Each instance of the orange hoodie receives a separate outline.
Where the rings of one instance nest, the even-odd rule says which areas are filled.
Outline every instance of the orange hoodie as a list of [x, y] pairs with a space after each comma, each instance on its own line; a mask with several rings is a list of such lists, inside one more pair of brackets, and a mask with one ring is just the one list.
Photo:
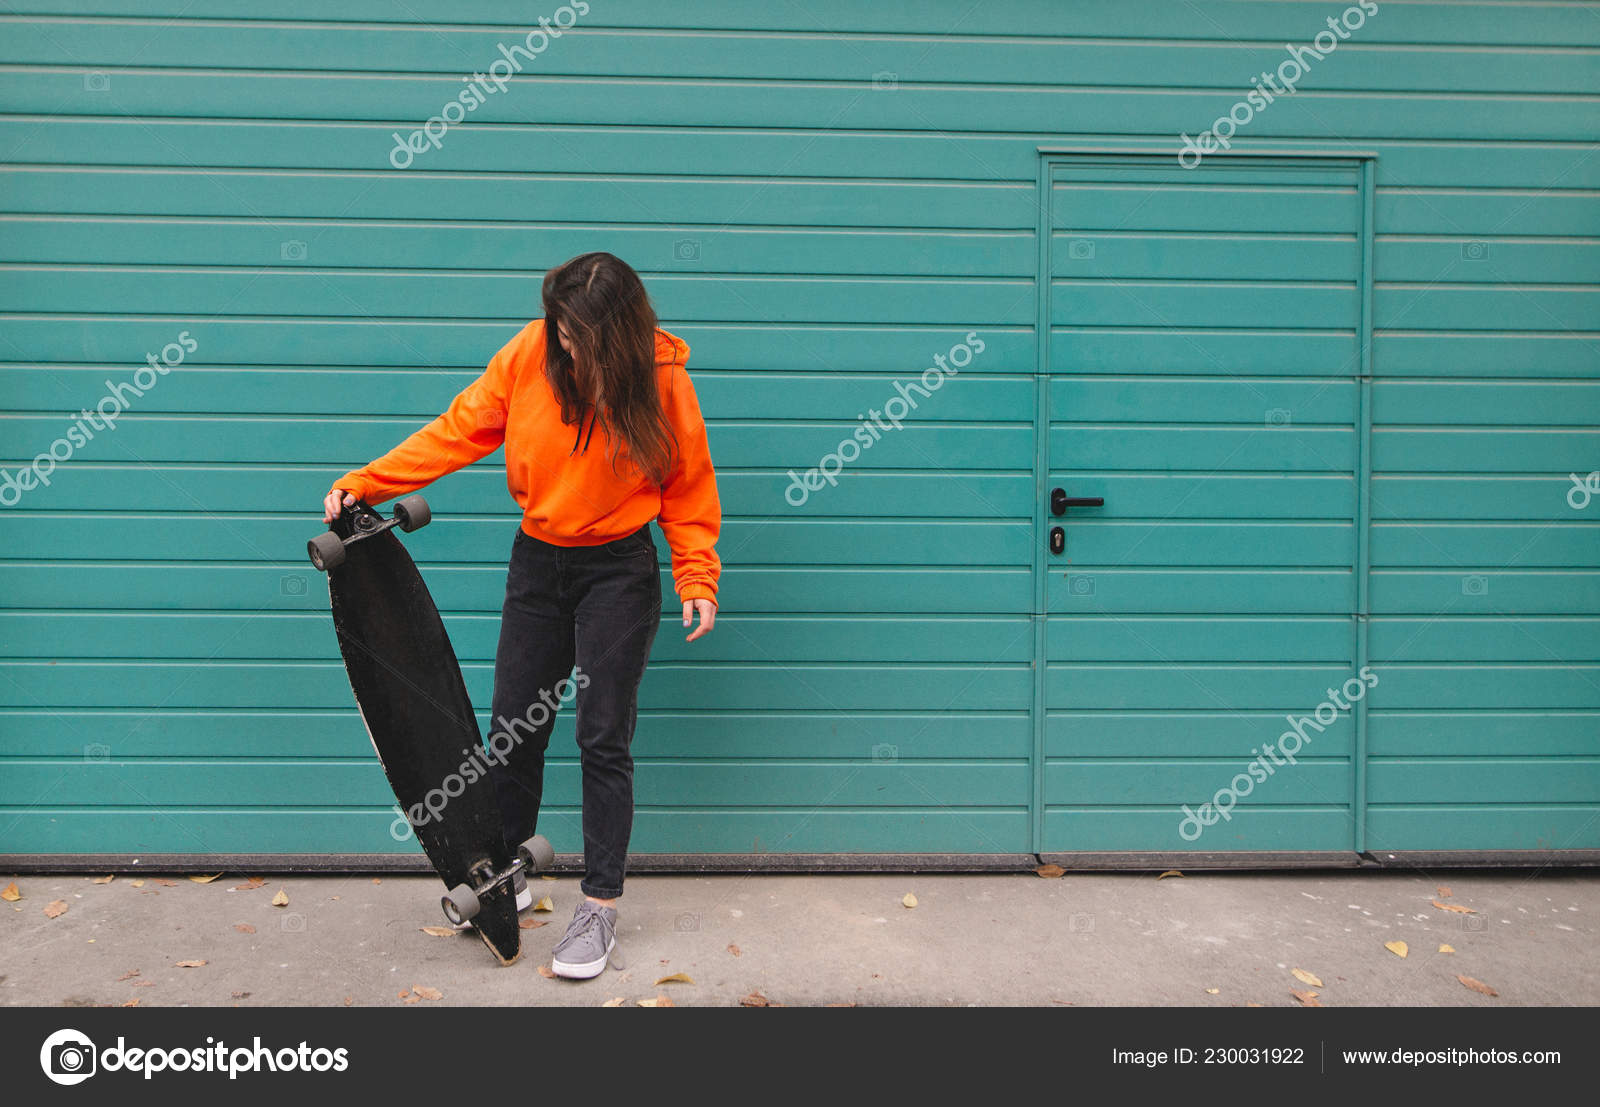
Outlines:
[[[545, 322], [536, 318], [493, 356], [484, 374], [458, 394], [445, 412], [376, 461], [340, 477], [333, 485], [373, 504], [409, 493], [504, 446], [508, 489], [523, 511], [522, 530], [534, 538], [559, 546], [598, 545], [630, 534], [657, 518], [671, 551], [675, 588], [681, 600], [716, 599], [721, 564], [714, 548], [720, 529], [720, 503], [703, 420], [685, 365], [690, 349], [684, 341], [659, 328], [656, 337], [658, 377], [665, 415], [676, 442], [675, 465], [662, 486], [653, 485], [620, 451], [615, 472], [610, 461], [611, 437], [605, 429], [572, 428], [560, 421], [560, 404], [544, 375]], [[574, 429], [590, 441], [575, 443]]]

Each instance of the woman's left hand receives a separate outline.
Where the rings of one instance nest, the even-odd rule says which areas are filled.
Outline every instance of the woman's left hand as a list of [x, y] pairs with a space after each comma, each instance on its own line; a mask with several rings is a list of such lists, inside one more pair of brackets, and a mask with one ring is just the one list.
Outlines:
[[691, 642], [711, 631], [714, 627], [717, 605], [709, 599], [696, 599], [683, 602], [683, 627], [689, 627], [693, 625], [695, 612], [699, 613], [700, 625], [685, 640]]

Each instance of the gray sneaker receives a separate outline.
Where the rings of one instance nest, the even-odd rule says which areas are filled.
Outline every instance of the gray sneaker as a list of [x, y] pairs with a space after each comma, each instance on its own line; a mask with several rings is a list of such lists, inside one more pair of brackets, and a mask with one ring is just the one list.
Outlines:
[[551, 969], [559, 976], [575, 979], [593, 978], [603, 972], [615, 943], [616, 909], [594, 903], [586, 898], [580, 901], [565, 936], [554, 948]]
[[519, 871], [512, 876], [512, 888], [515, 894], [515, 900], [516, 908], [519, 913], [532, 907], [533, 899], [524, 874]]

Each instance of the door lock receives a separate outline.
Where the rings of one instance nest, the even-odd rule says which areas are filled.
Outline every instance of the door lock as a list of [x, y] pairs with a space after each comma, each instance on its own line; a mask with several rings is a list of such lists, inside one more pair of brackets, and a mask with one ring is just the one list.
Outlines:
[[1065, 532], [1063, 527], [1055, 526], [1049, 530], [1049, 549], [1052, 554], [1059, 555], [1063, 553], [1065, 548]]

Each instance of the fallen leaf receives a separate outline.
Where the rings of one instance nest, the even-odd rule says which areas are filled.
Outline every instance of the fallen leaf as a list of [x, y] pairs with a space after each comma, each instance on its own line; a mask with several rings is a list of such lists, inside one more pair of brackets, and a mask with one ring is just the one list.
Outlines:
[[1310, 991], [1302, 991], [1291, 989], [1290, 992], [1304, 1007], [1320, 1007], [1324, 1006], [1317, 998], [1318, 993]]
[[421, 932], [436, 937], [453, 937], [461, 932], [452, 928], [436, 926], [425, 926], [420, 928]]
[[768, 1007], [771, 1003], [760, 991], [755, 991], [740, 999], [740, 1005], [744, 1007]]
[[177, 887], [176, 882], [165, 878], [152, 878], [154, 883], [163, 887]]
[[1475, 910], [1461, 905], [1440, 903], [1438, 900], [1432, 900], [1432, 905], [1438, 909], [1450, 912], [1464, 914], [1477, 914]]
[[254, 890], [260, 888], [267, 882], [264, 878], [257, 876], [249, 876], [245, 883], [235, 886], [233, 890]]
[[604, 1008], [619, 1008], [625, 1005], [626, 1001], [625, 997], [618, 996], [603, 1002], [600, 1006]]
[[346, 996], [343, 1000], [343, 1004], [345, 1007], [349, 1007], [353, 1005], [353, 996]]
[[140, 975], [142, 970], [134, 969], [127, 972], [118, 978], [118, 982], [129, 980]]
[[678, 982], [692, 984], [694, 983], [693, 979], [686, 973], [678, 972], [660, 978], [655, 981], [655, 985], [658, 986], [670, 982]]
[[193, 882], [199, 884], [208, 884], [215, 881], [225, 874], [219, 872], [210, 876], [200, 875], [191, 875], [187, 878]]
[[253, 934], [257, 932], [253, 925], [246, 923], [234, 924], [234, 929], [239, 932], [245, 934]]
[[412, 989], [412, 993], [426, 1000], [437, 1000], [442, 999], [442, 992], [437, 989], [427, 986], [414, 985]]
[[98, 885], [103, 885], [111, 883], [115, 878], [115, 874], [109, 874], [102, 877], [93, 878], [91, 882]]
[[196, 968], [205, 966], [208, 962], [202, 958], [198, 960], [187, 960], [176, 962], [174, 967], [185, 968]]
[[372, 880], [372, 884], [377, 885], [381, 885], [381, 878], [374, 877]]
[[1490, 986], [1472, 977], [1458, 975], [1457, 980], [1464, 986], [1476, 992], [1489, 996], [1498, 996], [1497, 991]]
[[1254, 1002], [1247, 1002], [1245, 1007], [1254, 1008], [1259, 1008], [1263, 1006], [1262, 1004]]
[[536, 903], [532, 906], [531, 910], [538, 912], [553, 912], [554, 908], [552, 898], [548, 895], [543, 897]]
[[398, 993], [398, 998], [404, 999], [410, 994], [409, 990], [403, 990]]
[[16, 882], [12, 881], [2, 890], [0, 890], [0, 898], [8, 902], [15, 902], [20, 900], [22, 896]]
[[1305, 970], [1295, 967], [1292, 971], [1292, 975], [1298, 980], [1313, 987], [1322, 987], [1323, 983], [1317, 976]]
[[421, 1002], [421, 997], [413, 994], [403, 994], [403, 1002], [407, 1004], [415, 1004]]
[[1219, 988], [1208, 988], [1204, 990], [1209, 994], [1214, 995], [1219, 994]]
[[127, 1008], [135, 1007], [139, 1006], [140, 1002], [139, 998], [133, 998], [121, 1004], [122, 1007]]
[[1437, 952], [1441, 954], [1453, 954], [1457, 951], [1453, 947], [1448, 944], [1441, 944], [1439, 947]]
[[915, 895], [908, 892], [902, 899], [903, 905], [907, 908], [914, 908], [918, 905], [918, 901]]
[[539, 975], [547, 979], [555, 979], [556, 975], [553, 971], [550, 966], [542, 964], [537, 967], [537, 971]]
[[52, 919], [56, 918], [63, 914], [68, 910], [69, 906], [67, 902], [63, 900], [55, 900], [48, 904], [43, 910], [46, 917]]
[[271, 899], [271, 905], [278, 907], [284, 907], [288, 905], [290, 901], [286, 891], [280, 889]]
[[1065, 870], [1060, 866], [1052, 863], [1043, 865], [1033, 870], [1040, 878], [1058, 878], [1064, 876]]
[[730, 943], [726, 948], [730, 954], [736, 957], [741, 956], [741, 949], [735, 944]]
[[638, 1001], [638, 1005], [642, 1007], [655, 1007], [660, 1008], [675, 1007], [674, 1002], [665, 994], [661, 994], [653, 999], [643, 1000]]
[[140, 980], [136, 981], [133, 981], [130, 986], [135, 987], [148, 987], [155, 986], [155, 982], [146, 980]]
[[844, 1008], [857, 1006], [857, 1004], [853, 1002], [834, 1002], [826, 1004], [823, 1006], [833, 1008]]
[[145, 882], [142, 880], [130, 880], [130, 886], [134, 888], [142, 888]]
[[1406, 958], [1408, 954], [1408, 946], [1406, 942], [1402, 940], [1395, 940], [1384, 943], [1386, 948], [1400, 958]]
[[1437, 893], [1440, 898], [1451, 898], [1452, 894], [1452, 890], [1447, 886], [1441, 885], [1436, 888]]
[[236, 999], [248, 998], [253, 994], [249, 991], [234, 991], [230, 993], [230, 997]]
[[1169, 877], [1182, 877], [1183, 875], [1181, 871], [1177, 870], [1167, 870], [1158, 875], [1157, 880], [1165, 879]]
[[542, 927], [548, 925], [549, 921], [545, 920], [524, 919], [519, 922], [520, 929], [533, 929]]

